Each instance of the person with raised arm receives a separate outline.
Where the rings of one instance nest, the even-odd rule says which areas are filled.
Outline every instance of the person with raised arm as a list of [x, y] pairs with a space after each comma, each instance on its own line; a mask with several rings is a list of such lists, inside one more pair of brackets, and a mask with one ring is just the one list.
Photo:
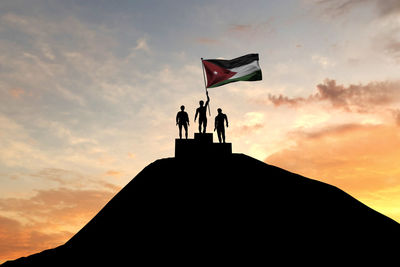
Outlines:
[[[209, 104], [210, 99], [208, 95], [208, 91], [206, 91], [207, 99], [207, 100], [204, 106], [204, 100], [199, 101], [200, 107], [199, 106], [196, 110], [195, 117], [194, 121], [196, 122], [197, 116], [199, 116], [199, 133], [206, 133], [207, 121], [207, 108]], [[202, 127], [203, 125], [203, 129], [202, 131]]]

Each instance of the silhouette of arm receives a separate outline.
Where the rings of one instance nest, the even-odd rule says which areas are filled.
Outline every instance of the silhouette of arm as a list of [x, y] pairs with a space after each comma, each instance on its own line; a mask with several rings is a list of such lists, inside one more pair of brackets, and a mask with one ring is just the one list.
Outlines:
[[194, 117], [194, 121], [195, 123], [199, 112], [199, 109], [196, 109], [195, 118]]
[[190, 125], [190, 121], [189, 120], [188, 113], [185, 113], [186, 117], [187, 118], [185, 118], [188, 124], [189, 127]]
[[225, 114], [226, 126], [227, 128], [228, 126], [228, 119], [226, 115]]
[[209, 103], [210, 99], [208, 94], [208, 90], [207, 92], [206, 90], [207, 100], [205, 104], [205, 107], [207, 107]]
[[179, 111], [176, 116], [176, 125], [178, 125], [179, 119]]
[[218, 122], [217, 121], [217, 117], [216, 115], [215, 120], [214, 127], [215, 125], [214, 129], [214, 133], [217, 127]]

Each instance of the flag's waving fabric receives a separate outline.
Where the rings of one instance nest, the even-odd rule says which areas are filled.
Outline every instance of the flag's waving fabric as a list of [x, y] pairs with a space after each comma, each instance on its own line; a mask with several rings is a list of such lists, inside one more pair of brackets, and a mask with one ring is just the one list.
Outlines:
[[253, 81], [262, 80], [262, 75], [261, 70], [259, 64], [259, 54], [249, 54], [231, 60], [211, 59], [206, 59], [202, 60], [206, 74], [207, 78], [207, 88], [211, 88], [220, 86], [224, 85], [228, 83], [239, 81]]

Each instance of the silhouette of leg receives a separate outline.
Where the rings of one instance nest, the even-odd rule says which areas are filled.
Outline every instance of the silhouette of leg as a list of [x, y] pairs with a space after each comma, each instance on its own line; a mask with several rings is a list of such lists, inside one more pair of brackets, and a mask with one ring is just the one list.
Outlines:
[[181, 140], [182, 138], [182, 124], [177, 125], [179, 126], [179, 136]]
[[223, 143], [225, 143], [225, 130], [222, 126], [221, 132]]
[[207, 121], [207, 120], [206, 118], [203, 122], [203, 133], [206, 133]]
[[220, 144], [221, 142], [221, 132], [219, 128], [217, 128], [217, 134], [219, 141]]
[[201, 130], [202, 120], [199, 119], [199, 126], [198, 130], [199, 128], [199, 133], [201, 133]]
[[185, 137], [187, 140], [188, 136], [188, 128], [187, 124], [184, 124], [185, 133]]

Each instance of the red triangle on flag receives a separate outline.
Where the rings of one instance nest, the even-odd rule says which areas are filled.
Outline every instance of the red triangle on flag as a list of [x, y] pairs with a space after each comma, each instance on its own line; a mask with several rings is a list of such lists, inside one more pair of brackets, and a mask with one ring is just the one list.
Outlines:
[[228, 79], [235, 75], [236, 73], [224, 68], [223, 68], [205, 60], [203, 60], [203, 65], [204, 65], [207, 78], [207, 88], [213, 85]]

